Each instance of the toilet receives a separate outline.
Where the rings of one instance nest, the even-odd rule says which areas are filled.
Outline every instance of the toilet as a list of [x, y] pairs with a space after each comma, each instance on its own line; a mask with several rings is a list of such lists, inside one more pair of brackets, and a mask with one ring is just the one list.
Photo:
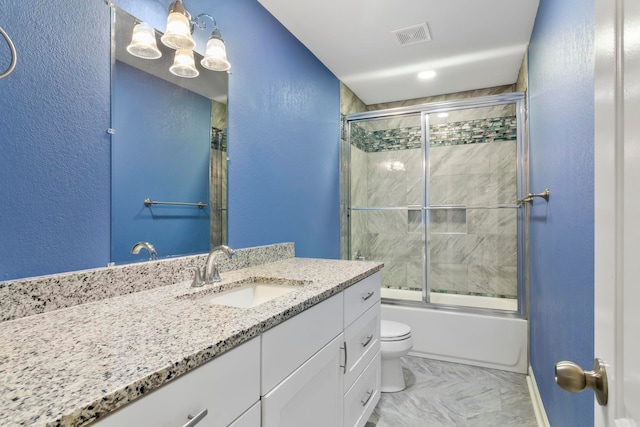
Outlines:
[[381, 371], [381, 392], [396, 392], [404, 390], [406, 386], [402, 370], [400, 358], [406, 355], [411, 350], [413, 343], [411, 335], [411, 328], [405, 324], [393, 321], [381, 320], [381, 356], [382, 362]]

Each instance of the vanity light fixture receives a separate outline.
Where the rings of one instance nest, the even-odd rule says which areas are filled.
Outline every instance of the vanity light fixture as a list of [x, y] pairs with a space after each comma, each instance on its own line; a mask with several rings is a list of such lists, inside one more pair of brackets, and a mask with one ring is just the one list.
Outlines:
[[[195, 66], [193, 50], [196, 46], [192, 34], [196, 27], [201, 30], [207, 29], [207, 23], [205, 17], [213, 22], [213, 29], [207, 43], [204, 57], [200, 62], [204, 68], [214, 71], [228, 71], [231, 67], [226, 54], [226, 47], [214, 17], [205, 13], [197, 15], [194, 20], [185, 8], [181, 0], [175, 0], [169, 7], [166, 30], [160, 39], [164, 45], [176, 51], [173, 64], [170, 68], [170, 72], [177, 76], [187, 78], [195, 78], [200, 74]], [[155, 36], [155, 30], [146, 23], [136, 22], [133, 32], [132, 40], [126, 51], [133, 55], [145, 59], [155, 59], [161, 57], [162, 53], [158, 49]]]
[[158, 48], [156, 42], [155, 31], [149, 24], [142, 22], [137, 22], [134, 27], [131, 43], [126, 48], [129, 53], [137, 57], [145, 59], [155, 59], [159, 58], [163, 55]]
[[208, 41], [204, 58], [201, 61], [201, 65], [206, 68], [215, 71], [226, 71], [230, 69], [230, 64], [227, 58], [225, 45], [220, 32], [216, 25]]
[[175, 75], [180, 77], [189, 78], [194, 78], [199, 75], [199, 71], [196, 69], [195, 64], [193, 51], [189, 49], [178, 49], [176, 52], [173, 65], [170, 68], [170, 72]]
[[161, 38], [162, 43], [173, 49], [194, 49], [196, 44], [191, 34], [192, 33], [191, 16], [189, 13], [184, 7], [181, 0], [177, 0], [170, 5], [166, 28], [164, 35]]

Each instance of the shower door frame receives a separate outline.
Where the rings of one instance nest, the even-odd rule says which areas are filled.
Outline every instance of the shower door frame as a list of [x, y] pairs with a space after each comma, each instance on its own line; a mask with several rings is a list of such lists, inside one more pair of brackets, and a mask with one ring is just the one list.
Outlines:
[[[346, 116], [346, 146], [343, 152], [346, 167], [343, 176], [346, 191], [345, 204], [347, 220], [347, 249], [348, 259], [352, 259], [351, 236], [351, 123], [364, 122], [377, 119], [382, 119], [419, 114], [421, 118], [422, 188], [421, 218], [422, 224], [422, 264], [424, 268], [423, 275], [422, 301], [382, 298], [385, 304], [419, 306], [427, 308], [495, 315], [507, 317], [528, 318], [529, 263], [528, 259], [529, 203], [514, 204], [504, 207], [518, 209], [517, 228], [517, 311], [434, 303], [430, 303], [430, 272], [429, 259], [430, 237], [428, 227], [432, 208], [426, 204], [429, 199], [429, 128], [429, 116], [434, 114], [475, 108], [514, 104], [516, 111], [516, 141], [517, 200], [529, 193], [528, 140], [525, 116], [525, 95], [522, 91], [503, 94], [430, 103], [352, 114]], [[401, 208], [386, 208], [410, 210], [408, 206]], [[486, 208], [500, 208], [496, 206]]]

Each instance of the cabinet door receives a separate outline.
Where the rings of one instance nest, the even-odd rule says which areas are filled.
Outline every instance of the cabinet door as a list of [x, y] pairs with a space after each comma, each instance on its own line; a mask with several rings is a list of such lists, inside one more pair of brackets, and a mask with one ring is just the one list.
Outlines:
[[261, 404], [259, 400], [257, 403], [241, 416], [231, 424], [230, 423], [229, 427], [261, 427]]
[[340, 334], [278, 385], [262, 399], [262, 427], [340, 427], [343, 423], [343, 395], [342, 390], [343, 370], [341, 366], [344, 358], [341, 348], [344, 334]]

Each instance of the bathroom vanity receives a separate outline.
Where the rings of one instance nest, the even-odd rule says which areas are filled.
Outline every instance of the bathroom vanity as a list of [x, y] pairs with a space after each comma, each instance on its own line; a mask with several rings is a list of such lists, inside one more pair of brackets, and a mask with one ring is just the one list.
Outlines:
[[[221, 284], [193, 288], [188, 281], [119, 296], [11, 321], [0, 323], [0, 369], [8, 380], [0, 387], [0, 423], [4, 426], [21, 425], [170, 426], [363, 426], [380, 398], [379, 320], [380, 316], [380, 263], [313, 259], [288, 258], [279, 261], [225, 272]], [[293, 291], [251, 308], [211, 304], [210, 297], [223, 289], [232, 289], [251, 279], [264, 278], [300, 284]]]

